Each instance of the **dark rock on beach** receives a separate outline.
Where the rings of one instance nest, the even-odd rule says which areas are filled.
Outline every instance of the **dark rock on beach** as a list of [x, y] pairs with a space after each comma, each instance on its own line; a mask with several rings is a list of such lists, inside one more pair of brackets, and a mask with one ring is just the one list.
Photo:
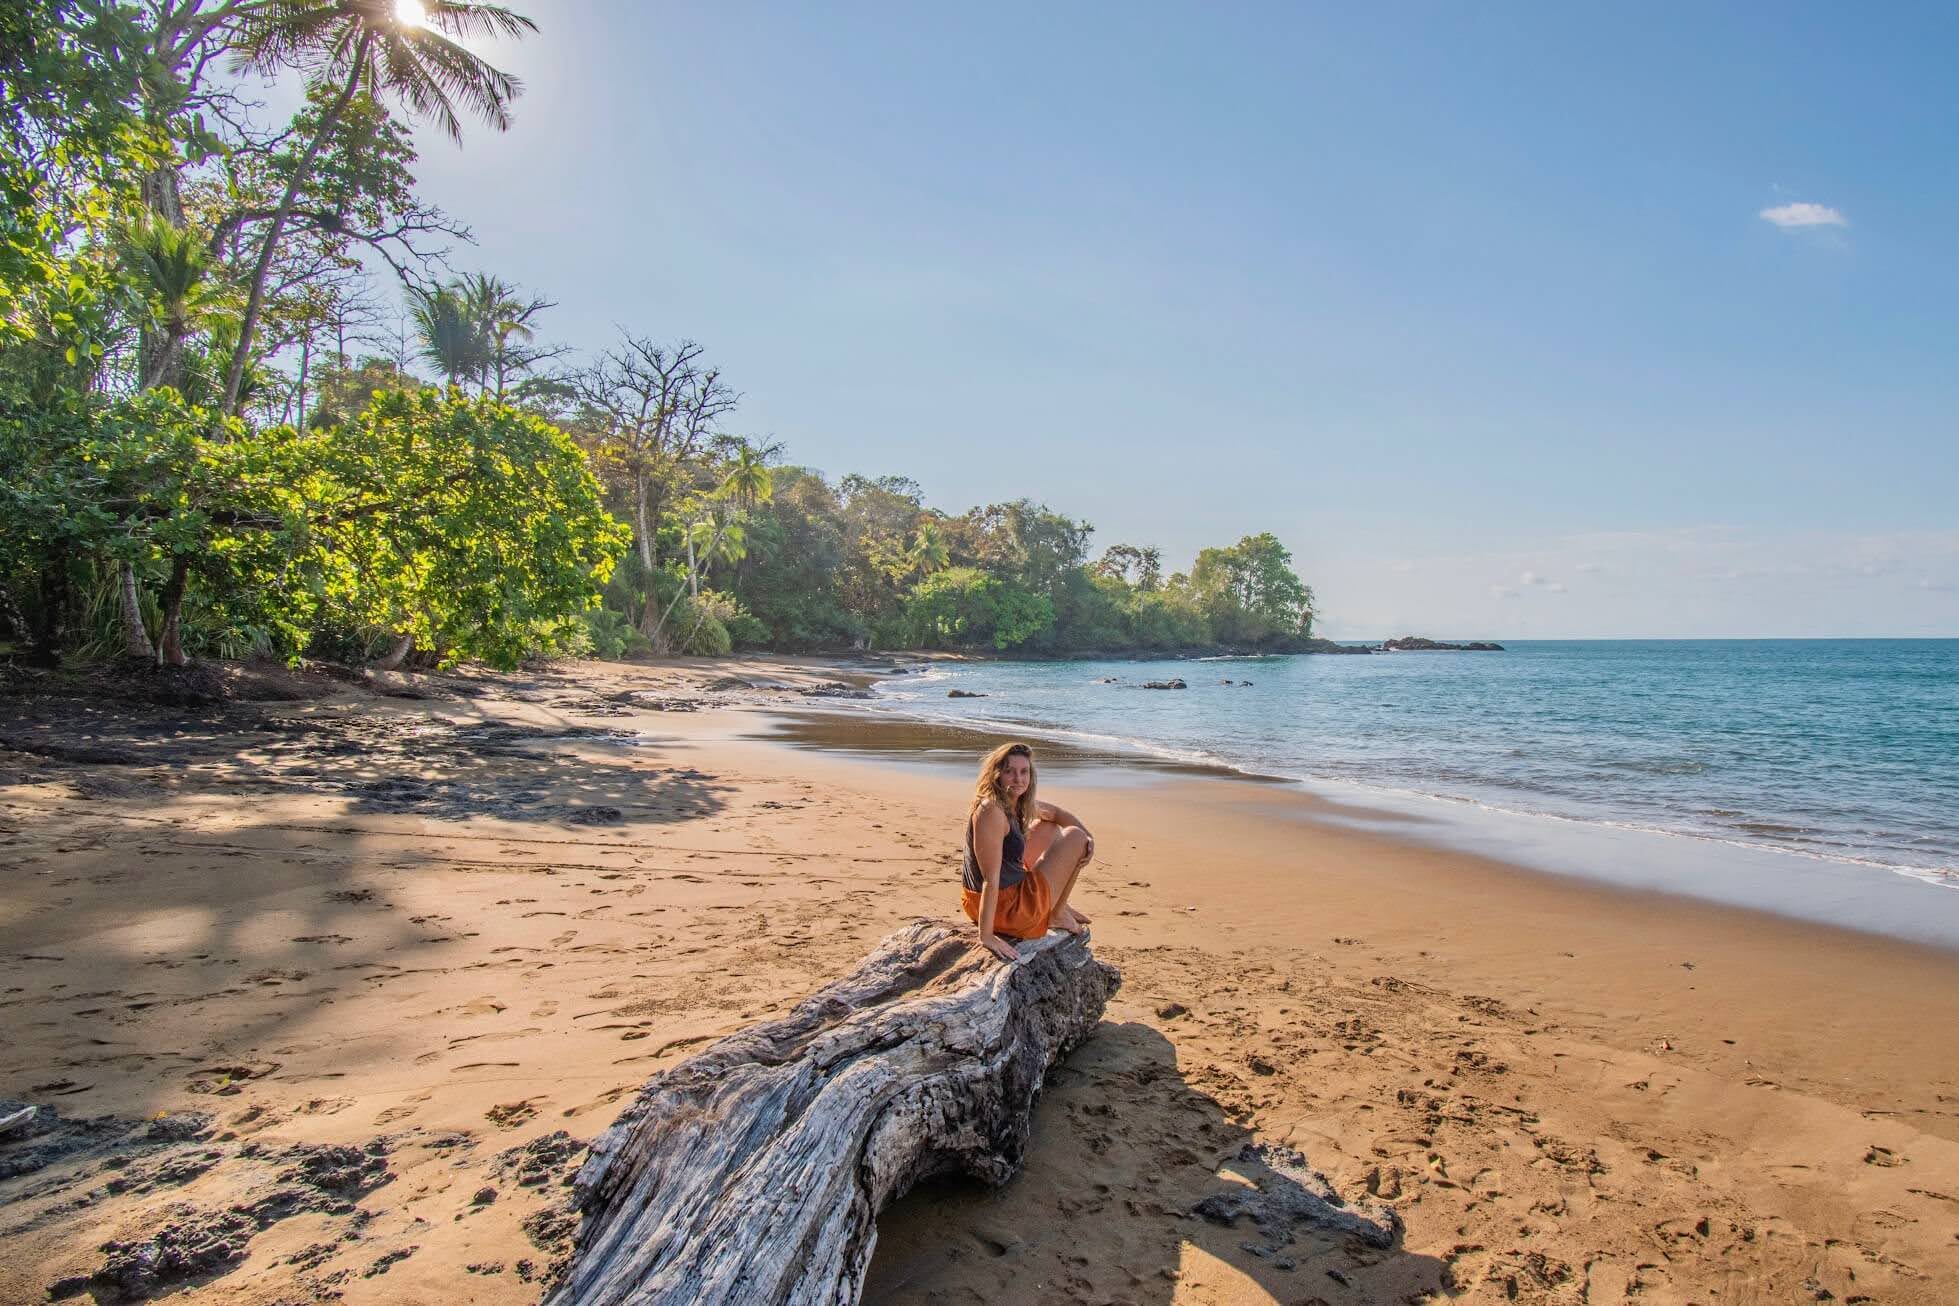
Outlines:
[[1142, 683], [1140, 687], [1144, 689], [1163, 690], [1181, 690], [1189, 688], [1182, 678], [1174, 678], [1166, 681], [1147, 681]]
[[953, 689], [948, 691], [947, 698], [980, 698], [988, 696], [984, 693], [958, 689]]
[[244, 1259], [250, 1239], [258, 1231], [253, 1219], [232, 1211], [216, 1212], [179, 1209], [177, 1218], [171, 1219], [146, 1240], [108, 1242], [102, 1247], [106, 1260], [92, 1275], [64, 1280], [49, 1286], [49, 1296], [58, 1300], [92, 1292], [101, 1300], [141, 1301], [181, 1284], [208, 1278]]

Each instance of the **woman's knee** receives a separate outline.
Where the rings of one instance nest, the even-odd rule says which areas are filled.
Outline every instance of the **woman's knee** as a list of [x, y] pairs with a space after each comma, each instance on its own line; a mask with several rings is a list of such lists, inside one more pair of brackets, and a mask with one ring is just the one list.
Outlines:
[[1042, 855], [1042, 861], [1066, 859], [1072, 865], [1080, 860], [1087, 847], [1087, 833], [1080, 827], [1071, 825], [1058, 829]]

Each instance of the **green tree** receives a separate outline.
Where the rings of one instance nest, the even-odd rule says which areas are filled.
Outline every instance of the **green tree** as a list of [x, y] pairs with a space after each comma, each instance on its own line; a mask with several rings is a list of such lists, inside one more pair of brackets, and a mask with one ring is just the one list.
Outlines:
[[462, 386], [467, 380], [480, 379], [489, 362], [489, 342], [465, 291], [455, 286], [442, 286], [426, 292], [411, 292], [410, 314], [420, 343], [421, 355], [450, 386]]
[[183, 347], [193, 331], [209, 326], [229, 310], [227, 289], [215, 275], [215, 259], [208, 242], [197, 232], [147, 213], [129, 226], [123, 247], [151, 325], [159, 335], [141, 369], [140, 385], [144, 390], [165, 386], [183, 390]]
[[575, 379], [580, 408], [579, 425], [586, 433], [597, 467], [618, 489], [633, 527], [638, 593], [629, 597], [639, 606], [640, 632], [657, 649], [665, 645], [663, 624], [672, 603], [661, 603], [659, 543], [669, 505], [685, 496], [720, 419], [735, 408], [739, 398], [715, 369], [702, 366], [703, 347], [689, 340], [669, 347], [629, 333], [618, 347], [605, 351]]
[[950, 554], [943, 531], [937, 522], [929, 519], [920, 523], [913, 534], [908, 557], [913, 572], [922, 577], [941, 571], [950, 565]]
[[954, 567], [931, 575], [914, 586], [907, 597], [905, 613], [912, 640], [919, 646], [937, 648], [991, 646], [1001, 650], [1017, 647], [1046, 632], [1053, 625], [1054, 613], [1049, 599], [972, 567]]
[[432, 119], [454, 140], [461, 141], [458, 103], [500, 131], [509, 125], [509, 106], [520, 91], [520, 83], [472, 53], [455, 38], [471, 36], [519, 36], [536, 30], [534, 22], [500, 5], [431, 0], [421, 8], [424, 21], [410, 21], [394, 0], [286, 0], [248, 13], [238, 48], [240, 66], [266, 75], [289, 66], [303, 67], [315, 87], [339, 87], [322, 111], [273, 210], [248, 282], [245, 307], [224, 390], [224, 411], [235, 412], [246, 363], [254, 346], [269, 273], [285, 226], [316, 159], [355, 96], [364, 89], [377, 103], [396, 98], [417, 115]]
[[1228, 642], [1264, 643], [1279, 637], [1311, 636], [1313, 593], [1291, 569], [1291, 554], [1270, 532], [1242, 538], [1235, 546], [1201, 550], [1189, 576], [1189, 584], [1218, 638]]
[[480, 271], [459, 283], [479, 331], [484, 359], [478, 384], [498, 398], [508, 398], [514, 389], [528, 389], [520, 381], [541, 363], [560, 355], [562, 350], [538, 346], [536, 339], [536, 319], [555, 304], [541, 297], [523, 298], [517, 287]]
[[539, 628], [574, 616], [592, 606], [629, 538], [624, 527], [604, 511], [600, 487], [571, 438], [550, 424], [495, 400], [426, 391], [382, 393], [351, 422], [324, 434], [313, 533], [327, 578], [326, 599], [336, 619], [394, 642], [386, 662], [397, 665], [418, 642], [443, 661], [466, 656], [508, 668], [531, 648]]

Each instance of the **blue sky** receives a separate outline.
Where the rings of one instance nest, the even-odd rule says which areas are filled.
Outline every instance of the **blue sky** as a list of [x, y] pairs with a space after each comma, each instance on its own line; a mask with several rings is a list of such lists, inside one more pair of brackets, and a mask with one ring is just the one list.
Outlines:
[[558, 301], [547, 331], [584, 349], [604, 346], [616, 328], [700, 340], [745, 397], [733, 428], [784, 441], [790, 458], [830, 473], [909, 474], [946, 510], [1027, 494], [1096, 524], [1096, 544], [1155, 543], [1179, 567], [1203, 546], [1270, 529], [1291, 547], [1335, 637], [1959, 635], [1959, 78], [1959, 7], [1579, 6], [756, 5], [515, 1], [543, 31], [487, 52], [528, 84], [508, 135], [473, 128], [463, 151], [423, 132], [424, 189], [477, 234], [456, 265], [489, 269]]

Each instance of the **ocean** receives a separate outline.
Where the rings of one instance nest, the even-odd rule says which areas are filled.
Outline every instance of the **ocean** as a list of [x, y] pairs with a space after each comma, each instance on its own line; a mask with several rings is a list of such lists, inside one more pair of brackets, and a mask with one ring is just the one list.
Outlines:
[[[1084, 743], [1292, 780], [1328, 796], [1424, 811], [1470, 810], [1537, 822], [1639, 832], [1837, 865], [1848, 873], [1893, 874], [1959, 890], [1959, 640], [1802, 640], [1515, 641], [1502, 652], [1426, 652], [1159, 660], [938, 662], [877, 684], [879, 707], [908, 717]], [[1184, 679], [1186, 690], [1142, 690], [1141, 681]], [[986, 695], [949, 699], [953, 688]]]

